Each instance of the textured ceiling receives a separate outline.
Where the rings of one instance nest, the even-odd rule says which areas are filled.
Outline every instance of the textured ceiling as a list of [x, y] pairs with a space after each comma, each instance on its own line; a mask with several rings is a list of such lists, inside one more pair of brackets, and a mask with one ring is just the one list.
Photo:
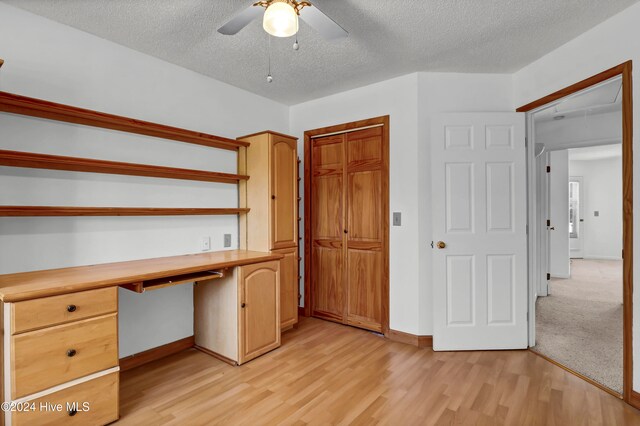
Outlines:
[[292, 39], [272, 39], [272, 65], [273, 83], [266, 83], [268, 38], [258, 19], [234, 36], [223, 36], [215, 30], [253, 1], [241, 0], [2, 0], [2, 1], [195, 71], [286, 104], [297, 103], [416, 71], [512, 73], [639, 0], [314, 0], [316, 4], [350, 33], [349, 39], [333, 42], [326, 41], [301, 21], [299, 35], [300, 51], [292, 51]]

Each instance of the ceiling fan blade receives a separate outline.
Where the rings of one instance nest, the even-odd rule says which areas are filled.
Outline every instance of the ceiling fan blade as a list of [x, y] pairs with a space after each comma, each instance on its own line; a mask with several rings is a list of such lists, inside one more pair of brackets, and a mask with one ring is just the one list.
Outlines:
[[241, 12], [217, 30], [220, 33], [226, 35], [233, 35], [237, 33], [241, 30], [256, 18], [264, 13], [264, 8], [257, 6], [252, 5]]
[[325, 39], [330, 40], [348, 37], [348, 32], [345, 30], [334, 21], [326, 15], [314, 5], [310, 6], [306, 6], [300, 10], [300, 17], [308, 24], [320, 33]]

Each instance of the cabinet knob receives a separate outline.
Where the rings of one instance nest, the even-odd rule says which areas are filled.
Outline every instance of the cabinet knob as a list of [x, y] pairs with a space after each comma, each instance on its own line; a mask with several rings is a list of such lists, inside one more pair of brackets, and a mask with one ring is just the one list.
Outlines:
[[67, 306], [67, 311], [71, 313], [76, 311], [77, 310], [77, 306], [72, 304]]
[[77, 410], [75, 409], [71, 409], [68, 413], [69, 416], [72, 417], [76, 415], [77, 414]]
[[274, 196], [273, 194], [271, 197], [272, 200], [275, 200], [276, 198], [275, 194]]
[[78, 352], [74, 349], [69, 349], [67, 352], [67, 356], [70, 357], [74, 357], [77, 353]]
[[346, 229], [344, 229], [344, 233], [347, 234], [348, 232], [348, 230]]
[[245, 308], [246, 307], [246, 303], [243, 302], [241, 305], [242, 308]]

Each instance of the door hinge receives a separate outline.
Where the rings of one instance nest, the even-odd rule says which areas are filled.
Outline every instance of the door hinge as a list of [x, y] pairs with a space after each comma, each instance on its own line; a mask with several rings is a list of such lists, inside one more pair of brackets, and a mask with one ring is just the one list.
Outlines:
[[528, 145], [528, 137], [525, 136], [525, 147], [529, 146]]
[[529, 227], [527, 223], [526, 228], [526, 233], [528, 236], [529, 232]]
[[546, 274], [546, 279], [549, 280], [551, 279], [551, 274], [549, 273]]
[[527, 324], [529, 321], [529, 313], [527, 310], [526, 315]]
[[551, 166], [546, 166], [546, 172], [549, 173], [551, 172]]
[[551, 222], [550, 219], [547, 219], [546, 222], [546, 226], [549, 227], [551, 226]]

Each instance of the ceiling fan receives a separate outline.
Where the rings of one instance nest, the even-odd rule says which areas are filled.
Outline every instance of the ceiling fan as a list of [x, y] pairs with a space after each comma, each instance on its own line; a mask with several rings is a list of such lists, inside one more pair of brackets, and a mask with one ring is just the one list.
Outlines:
[[217, 30], [220, 34], [234, 35], [263, 13], [263, 27], [266, 32], [276, 37], [289, 37], [295, 35], [298, 31], [298, 21], [299, 17], [321, 34], [326, 40], [332, 40], [347, 37], [349, 33], [321, 11], [313, 4], [307, 1], [289, 0], [261, 0], [245, 9]]

